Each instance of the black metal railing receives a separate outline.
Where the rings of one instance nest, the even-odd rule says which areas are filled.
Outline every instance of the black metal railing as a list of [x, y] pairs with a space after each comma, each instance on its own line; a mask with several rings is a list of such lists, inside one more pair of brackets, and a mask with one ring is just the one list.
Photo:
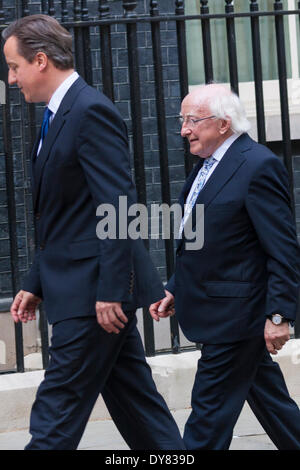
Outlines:
[[[146, 204], [150, 202], [147, 196], [147, 166], [145, 162], [145, 123], [156, 122], [151, 134], [157, 136], [158, 166], [160, 177], [160, 201], [171, 205], [173, 196], [169, 157], [169, 139], [179, 134], [172, 123], [179, 110], [180, 101], [189, 91], [187, 51], [186, 23], [198, 19], [202, 34], [203, 67], [206, 84], [214, 80], [211, 21], [222, 18], [226, 31], [230, 85], [235, 92], [239, 94], [239, 84], [236, 25], [237, 18], [246, 18], [251, 27], [251, 35], [257, 130], [258, 141], [267, 145], [263, 85], [260, 24], [261, 18], [274, 17], [275, 26], [282, 137], [282, 156], [289, 175], [292, 201], [295, 208], [293, 158], [288, 99], [284, 18], [291, 14], [300, 17], [300, 1], [297, 9], [291, 11], [283, 9], [283, 2], [275, 0], [271, 11], [261, 11], [258, 1], [249, 0], [247, 12], [235, 12], [233, 0], [223, 1], [223, 13], [211, 13], [209, 0], [199, 1], [199, 15], [186, 15], [184, 0], [175, 0], [167, 2], [126, 0], [114, 2], [106, 0], [92, 1], [45, 1], [41, 1], [39, 10], [36, 3], [22, 0], [15, 10], [15, 17], [40, 12], [54, 16], [73, 34], [76, 69], [90, 85], [99, 86], [106, 95], [118, 104], [118, 83], [115, 77], [116, 65], [116, 51], [111, 44], [120, 30], [126, 38], [127, 57], [122, 56], [124, 68], [128, 73], [129, 103], [127, 119], [131, 144], [134, 173], [139, 202]], [[15, 198], [16, 187], [14, 167], [13, 124], [11, 91], [6, 85], [6, 104], [2, 104], [2, 135], [6, 177], [7, 207], [10, 249], [10, 271], [12, 283], [11, 296], [15, 295], [21, 284], [17, 227], [17, 206]], [[40, 119], [39, 106], [27, 104], [21, 99], [19, 105], [21, 109], [21, 150], [24, 160], [24, 205], [27, 253], [30, 260], [34, 246], [34, 236], [27, 169], [28, 163], [24, 155], [28, 155], [35, 138]], [[169, 98], [165, 92], [166, 81], [164, 74], [163, 49], [169, 45], [161, 36], [163, 24], [166, 31], [172, 31], [173, 44], [177, 53], [176, 69], [178, 84], [178, 110], [165, 110]], [[154, 85], [151, 116], [145, 117], [142, 93], [144, 82], [141, 78], [140, 58], [144, 45], [139, 42], [140, 30], [150, 33], [146, 36], [152, 50], [150, 62]], [[150, 356], [156, 353], [153, 323], [146, 309], [143, 316], [146, 354]], [[16, 338], [16, 371], [24, 371], [24, 359], [22, 326], [17, 324], [15, 328]], [[174, 269], [174, 243], [172, 238], [164, 241], [165, 271], [167, 279]], [[46, 316], [41, 308], [40, 325], [42, 341], [43, 367], [48, 365], [48, 337]], [[179, 328], [175, 316], [170, 321], [171, 352], [176, 353], [181, 351]], [[181, 141], [177, 148], [181, 151], [185, 176], [191, 169], [193, 161], [186, 143]], [[6, 25], [7, 12], [0, 0], [0, 32]], [[7, 83], [5, 61], [1, 51], [0, 62], [1, 79]], [[300, 336], [300, 323], [298, 319], [295, 331], [296, 337]], [[168, 3], [169, 11], [163, 10]]]

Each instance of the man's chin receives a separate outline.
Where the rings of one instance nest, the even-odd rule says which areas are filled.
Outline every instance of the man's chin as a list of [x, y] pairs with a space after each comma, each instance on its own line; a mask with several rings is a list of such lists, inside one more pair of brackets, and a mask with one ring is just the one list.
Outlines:
[[21, 92], [23, 96], [25, 101], [27, 102], [25, 103], [31, 103], [33, 102], [31, 98], [21, 89], [20, 88], [20, 92]]
[[193, 155], [198, 155], [196, 151], [192, 149], [192, 146], [190, 146], [190, 153]]
[[26, 95], [23, 94], [24, 98], [27, 104], [28, 103], [34, 103], [34, 102], [31, 98], [26, 96]]
[[193, 150], [190, 146], [190, 153], [195, 156], [196, 156], [201, 158], [206, 158], [202, 156], [204, 155], [201, 155], [201, 150], [200, 152], [195, 149]]
[[194, 155], [199, 156], [199, 150], [201, 153], [201, 149], [199, 149], [199, 145], [197, 145], [197, 141], [191, 141], [189, 142], [190, 146], [190, 153]]
[[211, 156], [204, 153], [203, 152], [203, 148], [202, 150], [198, 148], [198, 151], [196, 147], [195, 146], [194, 150], [192, 145], [190, 145], [190, 154], [191, 154], [198, 157], [203, 159], [209, 157], [207, 156]]

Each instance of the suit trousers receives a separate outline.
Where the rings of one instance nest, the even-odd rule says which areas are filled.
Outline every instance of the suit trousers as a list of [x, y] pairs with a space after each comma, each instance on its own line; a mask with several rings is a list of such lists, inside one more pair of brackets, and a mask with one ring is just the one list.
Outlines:
[[225, 450], [229, 448], [232, 438], [234, 427], [246, 399], [257, 418], [277, 448], [281, 450], [300, 450], [300, 412], [298, 406], [290, 397], [281, 371], [277, 363], [273, 361], [266, 348], [264, 338], [260, 337], [229, 344], [204, 345], [199, 362], [192, 394], [192, 411], [186, 424], [184, 432], [184, 441], [187, 449], [202, 450]]
[[[143, 346], [136, 325], [135, 312], [127, 313], [129, 320], [125, 327], [119, 334], [107, 333], [97, 322], [95, 317], [82, 317], [65, 320], [54, 324], [50, 352], [50, 364], [45, 373], [45, 377], [39, 388], [32, 408], [30, 424], [31, 442], [26, 446], [26, 450], [73, 450], [77, 448], [93, 407], [100, 392], [114, 421], [130, 449], [185, 449], [184, 445], [176, 424], [163, 399], [157, 390], [152, 377], [151, 370], [145, 359]], [[101, 444], [101, 435], [98, 442]]]

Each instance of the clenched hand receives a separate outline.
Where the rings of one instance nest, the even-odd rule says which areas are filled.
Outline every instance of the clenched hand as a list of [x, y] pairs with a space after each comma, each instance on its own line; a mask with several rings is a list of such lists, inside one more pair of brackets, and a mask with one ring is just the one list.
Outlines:
[[121, 307], [121, 302], [108, 302], [96, 301], [96, 306], [97, 322], [101, 325], [103, 329], [109, 333], [113, 333], [118, 334], [120, 330], [124, 328], [128, 320]]
[[162, 318], [165, 318], [174, 315], [175, 311], [174, 306], [174, 296], [169, 291], [165, 290], [166, 297], [153, 304], [149, 307], [149, 310], [150, 314], [155, 321], [159, 321], [161, 317]]
[[33, 294], [27, 291], [21, 290], [15, 297], [10, 310], [13, 319], [16, 323], [20, 321], [26, 323], [28, 321], [35, 320], [36, 316], [36, 310], [41, 301], [41, 299]]
[[282, 349], [283, 345], [290, 339], [289, 325], [286, 321], [280, 325], [274, 325], [270, 319], [266, 320], [264, 335], [266, 343], [267, 348], [270, 353], [276, 355], [278, 350]]

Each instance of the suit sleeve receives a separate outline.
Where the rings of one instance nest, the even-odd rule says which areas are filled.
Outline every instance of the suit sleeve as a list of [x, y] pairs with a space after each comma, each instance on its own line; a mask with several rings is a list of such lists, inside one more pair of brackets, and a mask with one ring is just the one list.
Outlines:
[[35, 256], [34, 261], [30, 269], [29, 274], [28, 272], [22, 284], [22, 289], [35, 295], [39, 297], [39, 298], [43, 298], [39, 270], [39, 266], [38, 253], [36, 253]]
[[95, 222], [97, 207], [102, 204], [109, 204], [115, 209], [116, 219], [116, 238], [107, 238], [103, 240], [99, 240], [100, 254], [99, 278], [97, 294], [97, 300], [125, 302], [130, 301], [130, 279], [133, 261], [132, 242], [129, 238], [123, 239], [118, 238], [119, 204], [119, 196], [126, 196], [128, 206], [136, 202], [136, 192], [131, 178], [128, 145], [125, 125], [118, 113], [112, 106], [108, 106], [97, 103], [89, 107], [82, 117], [80, 130], [77, 140], [77, 145], [79, 160], [85, 174], [95, 207]]
[[170, 292], [174, 297], [175, 295], [175, 273], [174, 273], [169, 280], [165, 287], [166, 290]]
[[296, 317], [300, 278], [300, 257], [296, 231], [290, 203], [288, 177], [286, 170], [277, 156], [272, 156], [262, 163], [253, 176], [249, 185], [246, 206], [253, 225], [255, 229], [261, 245], [267, 257], [268, 285], [266, 304], [266, 317], [278, 312], [292, 321]]

